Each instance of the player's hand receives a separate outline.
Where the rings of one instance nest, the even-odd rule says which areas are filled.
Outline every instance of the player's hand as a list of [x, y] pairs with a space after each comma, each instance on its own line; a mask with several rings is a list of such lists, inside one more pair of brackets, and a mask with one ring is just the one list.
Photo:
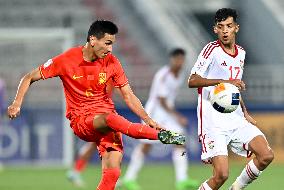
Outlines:
[[161, 127], [158, 123], [151, 119], [149, 119], [145, 121], [146, 124], [155, 129], [160, 130], [165, 130], [165, 129]]
[[7, 110], [8, 117], [11, 119], [15, 119], [16, 117], [20, 115], [20, 105], [15, 102], [9, 106]]
[[236, 79], [231, 80], [225, 81], [232, 84], [236, 86], [236, 88], [237, 86], [240, 91], [244, 91], [246, 89], [245, 84], [242, 80]]

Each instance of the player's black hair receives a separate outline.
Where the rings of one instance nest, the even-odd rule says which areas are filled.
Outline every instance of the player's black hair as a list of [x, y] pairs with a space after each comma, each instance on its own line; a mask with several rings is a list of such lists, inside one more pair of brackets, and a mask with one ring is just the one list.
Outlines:
[[90, 36], [94, 36], [98, 39], [100, 39], [104, 37], [106, 33], [111, 35], [115, 35], [118, 31], [118, 29], [116, 25], [113, 22], [105, 20], [96, 20], [96, 21], [92, 23], [88, 31], [87, 41], [89, 42], [90, 38]]
[[186, 53], [186, 51], [184, 49], [180, 48], [176, 48], [172, 49], [169, 53], [169, 56], [172, 57], [174, 57], [180, 55], [185, 55]]
[[235, 23], [236, 22], [237, 22], [238, 15], [236, 10], [235, 9], [227, 8], [222, 8], [218, 10], [215, 15], [215, 25], [218, 21], [219, 22], [226, 20], [228, 17], [232, 17]]

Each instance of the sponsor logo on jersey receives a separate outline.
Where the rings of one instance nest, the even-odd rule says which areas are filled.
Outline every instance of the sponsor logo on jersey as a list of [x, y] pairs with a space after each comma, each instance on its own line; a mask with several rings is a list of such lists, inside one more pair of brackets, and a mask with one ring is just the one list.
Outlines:
[[73, 80], [76, 80], [83, 77], [84, 76], [76, 76], [75, 73], [72, 77]]
[[51, 65], [53, 63], [52, 59], [49, 59], [48, 61], [44, 63], [43, 67], [44, 69]]
[[225, 62], [221, 63], [221, 66], [227, 66], [226, 62], [224, 61]]
[[99, 78], [98, 82], [99, 80], [99, 85], [101, 85], [105, 83], [106, 83], [107, 76], [106, 73], [99, 73]]

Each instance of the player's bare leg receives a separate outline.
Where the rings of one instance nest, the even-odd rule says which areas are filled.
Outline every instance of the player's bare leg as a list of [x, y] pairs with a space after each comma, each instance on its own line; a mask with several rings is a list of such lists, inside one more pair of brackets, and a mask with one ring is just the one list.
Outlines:
[[146, 125], [139, 123], [133, 123], [127, 120], [123, 117], [117, 114], [113, 113], [106, 113], [108, 114], [103, 114], [97, 115], [94, 117], [93, 124], [94, 128], [98, 131], [103, 132], [101, 133], [106, 133], [114, 130], [115, 131], [121, 132], [126, 135], [132, 137], [132, 138], [141, 139], [160, 140], [162, 143], [167, 144], [176, 144], [180, 145], [185, 143], [185, 137], [184, 135], [180, 135], [169, 131], [156, 129], [149, 126], [150, 125]]
[[199, 189], [200, 190], [218, 190], [225, 182], [228, 178], [229, 174], [228, 160], [228, 156], [223, 155], [221, 156], [217, 156], [212, 158], [213, 174], [213, 176], [202, 184], [201, 185]]
[[146, 155], [147, 156], [150, 151], [152, 147], [152, 145], [147, 143], [142, 143], [138, 145], [137, 145], [133, 151], [131, 155], [131, 157], [126, 173], [121, 182], [124, 187], [128, 190], [137, 190], [141, 189], [137, 182], [136, 183], [137, 176], [144, 163], [144, 159]]
[[102, 156], [102, 175], [101, 180], [97, 188], [97, 190], [114, 190], [115, 188], [116, 183], [120, 175], [120, 169], [122, 158], [123, 156], [121, 152], [113, 150], [108, 150], [110, 151], [106, 151]]
[[87, 144], [86, 142], [80, 150], [78, 157], [75, 162], [73, 169], [67, 172], [67, 177], [75, 186], [80, 187], [85, 187], [85, 184], [81, 176], [81, 174], [85, 169], [90, 159], [96, 150], [96, 144], [93, 142], [88, 142]]
[[233, 184], [230, 188], [232, 190], [239, 190], [243, 189], [249, 184], [255, 180], [269, 164], [273, 161], [274, 157], [274, 156], [273, 152], [265, 138], [262, 136], [258, 136], [249, 142], [249, 150], [253, 152], [255, 156], [246, 166], [243, 170], [240, 175]]

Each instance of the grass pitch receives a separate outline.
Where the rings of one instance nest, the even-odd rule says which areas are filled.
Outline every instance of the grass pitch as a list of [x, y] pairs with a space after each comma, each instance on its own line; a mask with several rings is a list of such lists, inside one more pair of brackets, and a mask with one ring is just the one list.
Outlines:
[[[0, 174], [0, 190], [74, 190], [79, 189], [72, 186], [66, 179], [66, 169], [43, 168], [29, 167], [6, 167]], [[155, 163], [153, 164], [146, 164], [141, 171], [138, 181], [141, 185], [143, 190], [174, 190], [174, 171], [172, 165], [168, 164], [161, 164]], [[282, 180], [284, 173], [284, 164], [272, 164], [256, 181], [247, 188], [247, 190], [276, 190], [284, 188], [284, 180]], [[100, 178], [100, 171], [101, 173], [100, 165], [90, 165], [87, 170], [82, 174], [88, 186], [84, 190], [95, 190]], [[209, 165], [197, 164], [191, 164], [189, 170], [190, 177], [197, 179], [201, 182], [208, 178], [211, 174], [211, 168]], [[239, 163], [230, 164], [231, 167], [229, 179], [221, 190], [227, 190], [229, 186], [239, 174], [243, 168], [244, 164]], [[120, 190], [124, 190], [124, 188], [117, 188]], [[125, 166], [122, 171], [125, 172]]]

